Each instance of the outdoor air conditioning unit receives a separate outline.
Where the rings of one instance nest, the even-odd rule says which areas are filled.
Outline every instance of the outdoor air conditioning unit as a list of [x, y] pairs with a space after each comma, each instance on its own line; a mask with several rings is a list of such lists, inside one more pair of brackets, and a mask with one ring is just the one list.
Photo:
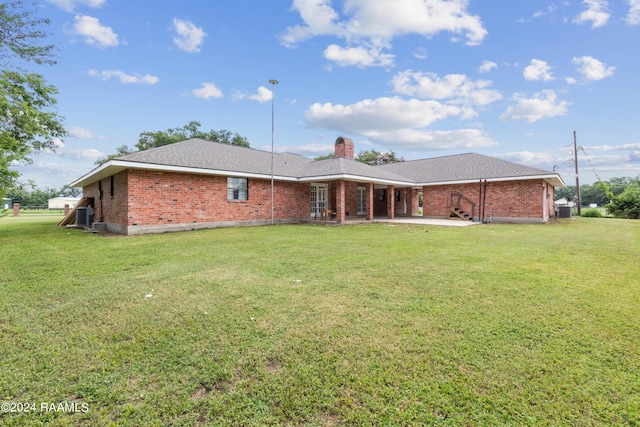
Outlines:
[[77, 207], [76, 210], [76, 226], [87, 227], [92, 226], [94, 214], [94, 209], [90, 207]]

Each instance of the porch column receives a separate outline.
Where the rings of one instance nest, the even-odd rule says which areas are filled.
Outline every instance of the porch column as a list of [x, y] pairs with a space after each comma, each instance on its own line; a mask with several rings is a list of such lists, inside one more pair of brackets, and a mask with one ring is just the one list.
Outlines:
[[374, 204], [374, 183], [366, 183], [366, 212], [365, 219], [369, 221], [373, 220]]
[[336, 219], [337, 223], [341, 223], [345, 222], [345, 209], [346, 187], [345, 182], [346, 181], [342, 180], [337, 181], [336, 196]]
[[410, 197], [409, 201], [410, 205], [410, 216], [417, 215], [418, 215], [419, 211], [419, 193], [417, 189], [411, 188], [410, 191]]
[[393, 185], [389, 185], [387, 188], [387, 218], [392, 219], [394, 219], [395, 215], [395, 189]]
[[428, 213], [427, 204], [428, 188], [427, 186], [423, 186], [422, 190], [423, 196], [423, 217], [425, 217], [429, 216]]

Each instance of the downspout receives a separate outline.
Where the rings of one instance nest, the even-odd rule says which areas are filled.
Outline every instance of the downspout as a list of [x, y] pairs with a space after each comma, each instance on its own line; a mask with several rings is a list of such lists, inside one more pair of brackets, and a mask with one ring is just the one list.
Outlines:
[[482, 205], [482, 222], [486, 221], [485, 220], [485, 213], [486, 199], [487, 185], [487, 181], [485, 178], [484, 183], [484, 187]]
[[99, 222], [104, 222], [103, 209], [103, 195], [102, 182], [103, 181], [99, 180], [99, 191], [100, 211], [100, 218]]
[[478, 209], [478, 221], [481, 222], [482, 222], [482, 211], [481, 213], [482, 205], [482, 179], [480, 179], [479, 182], [479, 190]]

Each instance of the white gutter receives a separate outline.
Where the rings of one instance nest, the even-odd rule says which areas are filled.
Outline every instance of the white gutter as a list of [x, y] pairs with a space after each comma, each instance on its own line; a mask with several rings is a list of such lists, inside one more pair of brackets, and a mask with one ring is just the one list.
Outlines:
[[305, 177], [297, 179], [297, 181], [302, 182], [316, 182], [338, 180], [346, 180], [365, 183], [372, 182], [378, 184], [394, 185], [405, 186], [413, 186], [416, 184], [411, 181], [401, 181], [378, 178], [363, 176], [347, 174], [336, 174], [332, 175], [325, 175], [309, 177]]
[[[216, 176], [229, 176], [247, 178], [271, 179], [271, 174], [262, 174], [209, 169], [155, 164], [122, 161], [120, 160], [111, 160], [97, 168], [70, 184], [74, 187], [81, 187], [93, 183], [126, 169], [133, 169], [196, 174]], [[280, 176], [276, 176], [273, 178], [283, 181], [298, 181], [296, 177]]]
[[[500, 182], [507, 181], [530, 180], [544, 179], [551, 184], [555, 182], [560, 183], [563, 188], [565, 184], [558, 174], [552, 174], [550, 175], [538, 175], [524, 176], [508, 177], [486, 178], [486, 182]], [[485, 177], [480, 179], [461, 180], [453, 181], [442, 181], [438, 182], [416, 183], [415, 186], [431, 186], [450, 185], [454, 185], [474, 183], [478, 183], [480, 180], [485, 181]]]
[[[116, 160], [110, 160], [70, 184], [73, 187], [82, 187], [98, 181], [128, 168], [145, 170], [186, 173], [214, 176], [228, 176], [271, 180], [271, 173], [262, 174], [222, 170], [154, 164]], [[333, 174], [299, 178], [288, 176], [274, 176], [275, 180], [293, 182], [313, 182], [339, 180], [346, 180], [365, 183], [370, 182], [377, 184], [407, 187], [417, 187], [477, 183], [480, 179], [433, 182], [414, 182], [409, 180], [404, 181], [347, 174]], [[539, 179], [545, 179], [555, 186], [566, 186], [558, 174], [550, 174], [548, 175], [539, 175], [495, 178], [486, 178], [487, 182], [494, 182]], [[554, 185], [558, 182], [562, 185]]]

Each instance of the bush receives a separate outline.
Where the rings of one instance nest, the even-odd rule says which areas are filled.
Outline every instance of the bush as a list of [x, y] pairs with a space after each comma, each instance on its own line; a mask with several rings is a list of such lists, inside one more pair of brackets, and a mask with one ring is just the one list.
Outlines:
[[612, 198], [611, 203], [606, 206], [607, 211], [616, 217], [635, 219], [640, 219], [640, 183], [632, 183], [625, 188], [624, 192], [619, 195]]
[[591, 209], [587, 210], [583, 210], [581, 213], [581, 216], [584, 217], [594, 217], [599, 218], [603, 217], [602, 213], [597, 209]]

